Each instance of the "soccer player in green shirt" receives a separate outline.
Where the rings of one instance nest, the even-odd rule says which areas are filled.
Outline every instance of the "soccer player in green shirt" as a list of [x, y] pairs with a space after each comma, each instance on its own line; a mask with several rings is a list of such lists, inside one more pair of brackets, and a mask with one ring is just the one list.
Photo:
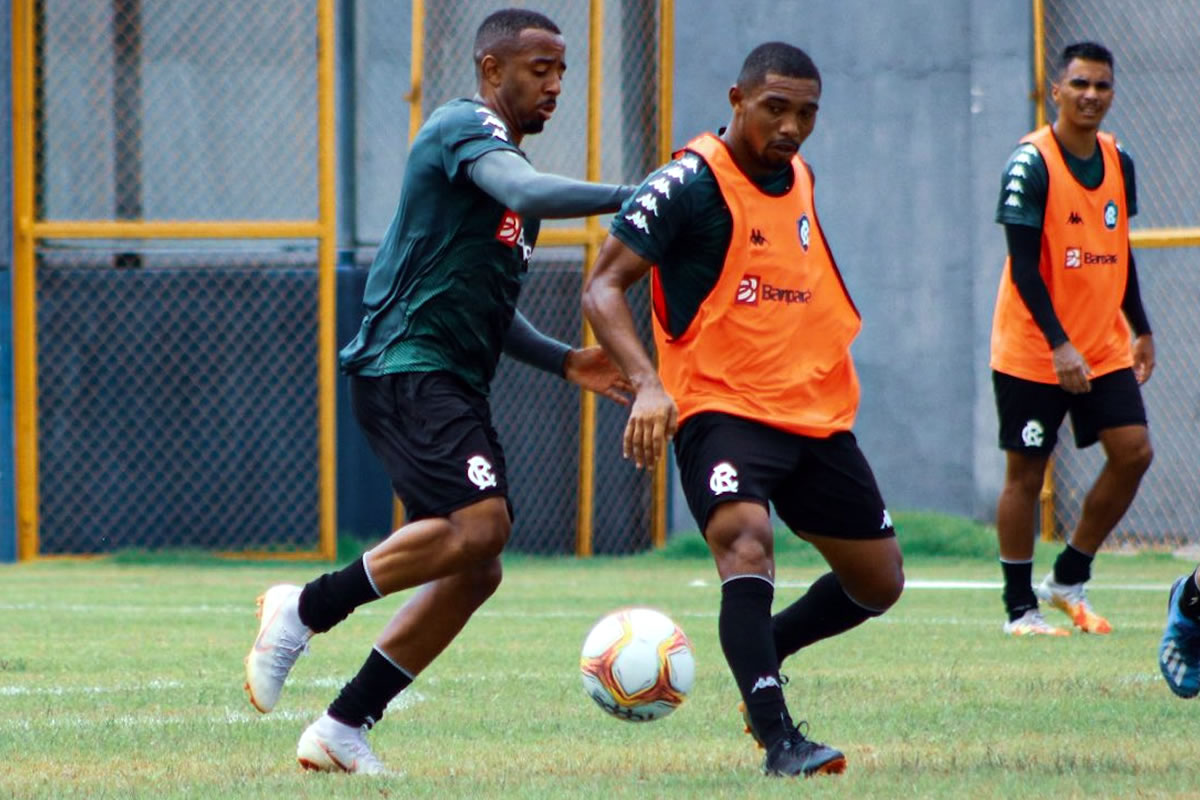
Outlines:
[[404, 589], [421, 586], [387, 624], [357, 675], [300, 738], [296, 757], [305, 768], [356, 773], [386, 772], [367, 744], [365, 732], [379, 720], [388, 704], [446, 648], [501, 582], [501, 556], [512, 522], [504, 455], [491, 420], [487, 392], [502, 352], [623, 403], [630, 385], [599, 348], [573, 349], [538, 332], [515, 308], [542, 217], [575, 217], [616, 210], [635, 187], [589, 183], [536, 172], [519, 146], [524, 136], [540, 132], [555, 110], [566, 65], [564, 39], [554, 22], [531, 10], [507, 9], [489, 15], [477, 31], [474, 52], [479, 91], [473, 99], [455, 99], [437, 109], [419, 131], [408, 158], [399, 206], [368, 275], [364, 296], [365, 315], [356, 338], [341, 351], [342, 369], [350, 375], [352, 407], [372, 447], [385, 466], [411, 520], [350, 565], [300, 586], [274, 585], [260, 599], [261, 628], [246, 661], [246, 687], [255, 708], [265, 713], [274, 708], [288, 673], [313, 634], [328, 631], [360, 605]]

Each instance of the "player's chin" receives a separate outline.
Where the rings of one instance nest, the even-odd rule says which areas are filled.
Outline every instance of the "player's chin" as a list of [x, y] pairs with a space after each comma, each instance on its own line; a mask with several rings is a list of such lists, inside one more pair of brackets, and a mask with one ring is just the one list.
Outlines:
[[760, 155], [760, 161], [765, 168], [772, 170], [778, 170], [789, 164], [795, 151], [790, 152], [775, 148], [770, 148]]
[[526, 120], [523, 124], [521, 129], [524, 134], [536, 134], [542, 132], [545, 126], [546, 120], [540, 117], [535, 119]]

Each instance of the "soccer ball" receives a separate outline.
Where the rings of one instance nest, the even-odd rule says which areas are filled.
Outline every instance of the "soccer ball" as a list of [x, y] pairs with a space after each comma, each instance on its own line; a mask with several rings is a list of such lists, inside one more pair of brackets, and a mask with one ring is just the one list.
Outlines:
[[664, 614], [650, 608], [623, 608], [606, 615], [592, 628], [583, 645], [580, 664], [585, 691], [606, 712], [625, 721], [643, 722], [661, 718], [673, 712], [686, 698], [694, 682], [695, 664], [691, 643], [680, 627]]

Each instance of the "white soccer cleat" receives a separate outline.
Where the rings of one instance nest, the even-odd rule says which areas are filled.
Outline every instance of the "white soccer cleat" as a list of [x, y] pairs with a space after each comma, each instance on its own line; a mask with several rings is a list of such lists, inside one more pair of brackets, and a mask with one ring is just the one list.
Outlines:
[[261, 713], [269, 713], [277, 703], [286, 678], [299, 656], [307, 651], [312, 632], [299, 620], [298, 605], [301, 587], [292, 585], [278, 585], [272, 587], [257, 599], [260, 624], [258, 635], [245, 661], [246, 680], [245, 687], [251, 704]]
[[1048, 624], [1038, 609], [1031, 609], [1019, 618], [1005, 623], [1003, 627], [1004, 633], [1015, 636], [1068, 636], [1070, 631]]
[[386, 775], [391, 774], [373, 753], [367, 743], [365, 735], [368, 726], [355, 727], [341, 723], [326, 713], [308, 727], [300, 737], [297, 748], [297, 759], [301, 766], [307, 770], [372, 775]]
[[1034, 590], [1039, 599], [1052, 605], [1062, 611], [1070, 617], [1075, 626], [1085, 633], [1102, 634], [1112, 633], [1112, 626], [1106, 619], [1095, 612], [1088, 601], [1084, 583], [1068, 585], [1055, 582], [1051, 571]]

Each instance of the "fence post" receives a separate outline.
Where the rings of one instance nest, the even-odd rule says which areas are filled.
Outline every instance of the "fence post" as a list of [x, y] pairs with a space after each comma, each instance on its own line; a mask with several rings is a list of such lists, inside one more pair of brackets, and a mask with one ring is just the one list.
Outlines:
[[[16, 554], [16, 528], [14, 512], [15, 497], [12, 398], [12, 323], [11, 315], [12, 239], [12, 207], [11, 156], [0, 159], [0, 217], [0, 281], [0, 425], [7, 435], [0, 438], [0, 515], [0, 563], [14, 561]], [[0, 124], [0, 152], [11, 155], [11, 37], [0, 37], [0, 105], [4, 110]], [[0, 15], [11, 20], [11, 3], [7, 0], [0, 0]]]

